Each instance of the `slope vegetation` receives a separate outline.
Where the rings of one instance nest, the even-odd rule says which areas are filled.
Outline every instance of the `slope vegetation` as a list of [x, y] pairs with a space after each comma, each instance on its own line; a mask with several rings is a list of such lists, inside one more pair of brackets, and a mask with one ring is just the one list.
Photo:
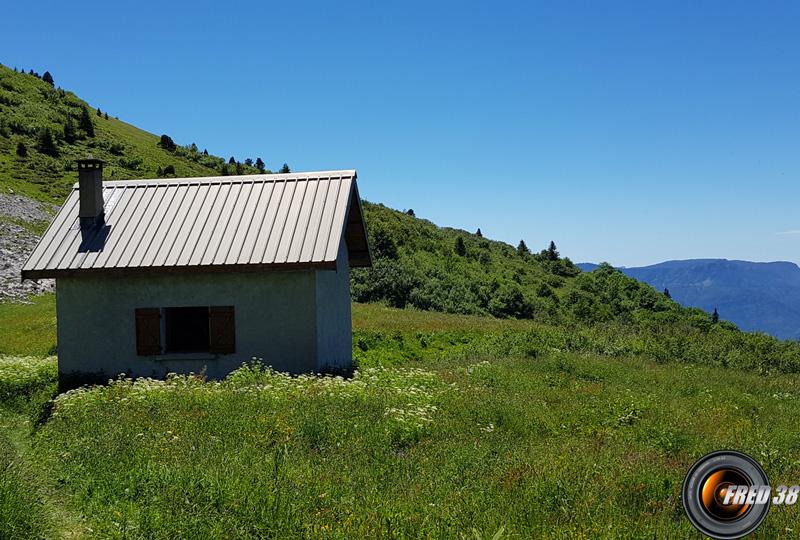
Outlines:
[[104, 175], [108, 179], [152, 178], [165, 175], [182, 177], [218, 175], [227, 172], [245, 174], [260, 172], [255, 167], [244, 164], [229, 164], [221, 158], [205, 154], [194, 145], [184, 146], [161, 142], [159, 137], [116, 118], [112, 112], [100, 112], [71, 92], [50, 84], [32, 74], [20, 73], [0, 65], [0, 192], [12, 191], [39, 200], [61, 204], [70, 186], [78, 179], [74, 161], [89, 154], [107, 161]]

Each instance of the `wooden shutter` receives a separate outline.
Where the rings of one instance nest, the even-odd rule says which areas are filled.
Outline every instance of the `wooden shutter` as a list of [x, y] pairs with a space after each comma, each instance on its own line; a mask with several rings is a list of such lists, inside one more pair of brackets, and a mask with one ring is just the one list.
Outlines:
[[209, 326], [210, 352], [220, 354], [227, 354], [235, 352], [235, 329], [234, 306], [211, 306], [209, 309]]
[[136, 341], [137, 355], [144, 356], [155, 355], [161, 353], [161, 328], [160, 319], [161, 317], [159, 308], [138, 308], [135, 310], [136, 320]]

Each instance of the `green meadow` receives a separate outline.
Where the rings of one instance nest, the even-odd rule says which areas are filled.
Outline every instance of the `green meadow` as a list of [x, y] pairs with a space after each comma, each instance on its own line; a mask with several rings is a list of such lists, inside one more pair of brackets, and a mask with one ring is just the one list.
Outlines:
[[[217, 382], [182, 376], [163, 381], [118, 379], [109, 385], [70, 392], [50, 401], [55, 392], [55, 358], [45, 356], [55, 340], [51, 297], [40, 297], [28, 305], [0, 305], [0, 328], [13, 319], [19, 339], [13, 347], [5, 340], [0, 369], [0, 455], [0, 538], [420, 538], [671, 538], [695, 535], [678, 500], [684, 473], [699, 455], [728, 446], [750, 453], [761, 461], [774, 484], [800, 481], [797, 374], [774, 371], [763, 374], [693, 362], [663, 361], [643, 351], [600, 348], [590, 335], [558, 347], [556, 329], [530, 322], [393, 309], [376, 305], [354, 305], [354, 347], [359, 369], [351, 379], [312, 376], [290, 377], [254, 363]], [[775, 507], [757, 534], [759, 538], [794, 537], [798, 515], [795, 507]]]

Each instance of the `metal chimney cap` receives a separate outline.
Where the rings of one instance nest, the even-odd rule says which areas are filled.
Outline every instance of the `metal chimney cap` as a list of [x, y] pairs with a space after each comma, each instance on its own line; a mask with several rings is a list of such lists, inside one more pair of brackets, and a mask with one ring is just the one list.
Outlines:
[[80, 165], [102, 165], [106, 162], [103, 160], [98, 158], [94, 158], [91, 154], [87, 154], [86, 158], [78, 159], [75, 161]]

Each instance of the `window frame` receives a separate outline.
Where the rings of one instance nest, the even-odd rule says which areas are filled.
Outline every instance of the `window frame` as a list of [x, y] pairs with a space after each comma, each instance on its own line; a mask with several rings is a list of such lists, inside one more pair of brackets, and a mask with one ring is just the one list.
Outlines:
[[[156, 308], [151, 307], [135, 308], [135, 335], [136, 355], [154, 357], [175, 356], [188, 358], [199, 355], [209, 355], [218, 356], [236, 353], [236, 338], [235, 305], [182, 305]], [[205, 309], [208, 328], [208, 344], [207, 348], [195, 350], [169, 350], [168, 345], [170, 329], [168, 323], [169, 316], [166, 310], [187, 309]]]

